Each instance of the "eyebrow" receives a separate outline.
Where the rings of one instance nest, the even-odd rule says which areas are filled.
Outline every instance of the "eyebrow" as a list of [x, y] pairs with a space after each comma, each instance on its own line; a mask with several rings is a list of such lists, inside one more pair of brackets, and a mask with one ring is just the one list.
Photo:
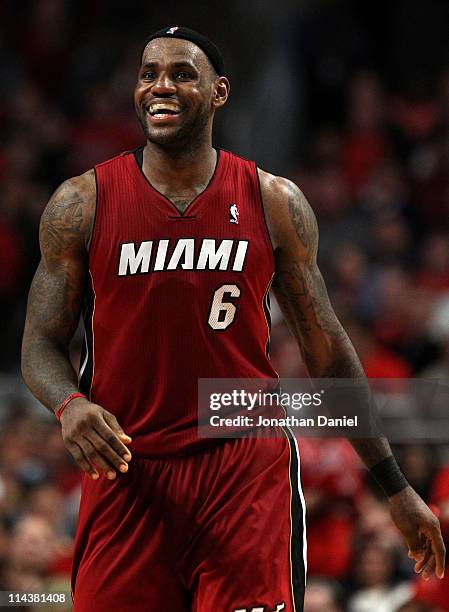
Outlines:
[[[197, 68], [190, 61], [186, 60], [181, 60], [183, 61], [176, 61], [171, 63], [170, 65], [174, 67], [183, 67], [187, 66], [195, 70], [197, 70]], [[154, 61], [152, 62], [145, 62], [147, 63], [141, 65], [141, 69], [153, 68], [158, 66], [161, 62]]]

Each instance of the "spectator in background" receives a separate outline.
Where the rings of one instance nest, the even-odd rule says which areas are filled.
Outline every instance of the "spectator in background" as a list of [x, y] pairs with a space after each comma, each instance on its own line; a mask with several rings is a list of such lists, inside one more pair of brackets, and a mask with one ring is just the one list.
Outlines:
[[403, 550], [403, 544], [401, 543], [400, 536], [394, 525], [388, 522], [389, 512], [384, 496], [372, 479], [368, 479], [367, 487], [363, 495], [357, 501], [357, 522], [355, 527], [359, 542], [372, 543], [383, 545], [388, 544], [398, 550]]
[[380, 216], [384, 218], [388, 217], [400, 219], [400, 215], [406, 211], [409, 205], [410, 189], [404, 169], [398, 161], [391, 157], [386, 158], [381, 158], [376, 164], [371, 167], [366, 179], [360, 186], [357, 195], [358, 202], [361, 207], [372, 214], [375, 218]]
[[85, 107], [81, 116], [74, 124], [70, 136], [70, 142], [69, 173], [76, 175], [95, 165], [99, 159], [110, 158], [122, 150], [131, 150], [140, 145], [142, 140], [141, 132], [135, 120], [123, 113], [116, 103], [115, 95], [111, 88], [110, 82], [96, 82], [85, 94]]
[[[58, 565], [59, 560], [70, 555], [72, 549], [67, 547], [67, 543], [57, 535], [50, 521], [40, 516], [25, 513], [15, 524], [12, 531], [7, 562], [4, 570], [4, 574], [9, 590], [15, 591], [38, 592], [46, 592], [53, 576], [60, 571]], [[65, 572], [65, 591], [70, 591], [70, 575]]]
[[398, 267], [404, 269], [409, 269], [413, 261], [414, 253], [411, 247], [412, 240], [408, 225], [400, 215], [380, 211], [373, 217], [370, 232], [371, 243], [370, 252], [371, 260], [377, 267], [382, 266]]
[[396, 612], [445, 612], [442, 608], [438, 607], [430, 606], [422, 602], [414, 600], [406, 603], [399, 608], [398, 608]]
[[[67, 612], [73, 608], [69, 594], [70, 590], [70, 565], [72, 549], [71, 543], [64, 540], [57, 536], [50, 522], [44, 518], [30, 514], [24, 514], [13, 527], [9, 544], [7, 557], [4, 561], [1, 575], [2, 589], [9, 591], [19, 591], [31, 593], [46, 593], [53, 592], [64, 593], [66, 597], [65, 604], [58, 604], [59, 612]], [[43, 603], [31, 608], [37, 612], [49, 612], [56, 605]], [[69, 559], [68, 570], [60, 571], [60, 559]]]
[[363, 479], [360, 462], [347, 441], [343, 439], [322, 439], [304, 438], [299, 440], [302, 482], [307, 509], [308, 571], [310, 575], [322, 575], [338, 578], [344, 577], [350, 567], [352, 556], [352, 541], [354, 534], [354, 519], [357, 501], [363, 490]]
[[414, 279], [417, 286], [425, 288], [437, 295], [449, 293], [449, 233], [433, 233], [427, 236], [420, 249], [420, 262]]
[[408, 582], [397, 582], [396, 577], [397, 553], [391, 546], [370, 543], [366, 545], [355, 555], [353, 576], [355, 580], [356, 590], [348, 601], [348, 612], [396, 612], [398, 607], [410, 599], [411, 588]]
[[362, 300], [371, 276], [364, 251], [354, 242], [349, 241], [340, 243], [335, 250], [335, 256], [332, 262], [330, 272], [330, 276], [333, 298], [333, 305], [340, 319], [347, 319], [359, 315], [362, 307]]
[[381, 83], [376, 74], [368, 72], [361, 72], [354, 75], [350, 82], [348, 110], [348, 124], [343, 144], [343, 173], [347, 186], [353, 195], [358, 192], [375, 166], [389, 154], [390, 146], [385, 129], [385, 112], [386, 102]]
[[424, 499], [429, 499], [434, 478], [437, 458], [434, 450], [427, 445], [423, 444], [410, 443], [402, 446], [398, 451], [401, 468], [409, 482]]
[[346, 329], [349, 336], [355, 347], [368, 378], [408, 378], [411, 374], [411, 370], [409, 364], [396, 353], [380, 343], [366, 325], [356, 321], [352, 321], [346, 325]]
[[338, 583], [328, 578], [320, 577], [313, 577], [308, 580], [305, 596], [304, 607], [304, 612], [344, 612], [339, 602], [341, 589]]

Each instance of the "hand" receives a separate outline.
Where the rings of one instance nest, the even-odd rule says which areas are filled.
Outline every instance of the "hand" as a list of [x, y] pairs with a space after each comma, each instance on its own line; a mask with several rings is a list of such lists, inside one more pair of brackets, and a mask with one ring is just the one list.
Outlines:
[[112, 480], [116, 477], [116, 469], [125, 474], [128, 469], [128, 463], [131, 459], [131, 453], [124, 443], [130, 443], [131, 439], [120, 426], [115, 416], [101, 407], [84, 398], [76, 398], [69, 403], [61, 415], [62, 435], [65, 446], [75, 459], [80, 467], [94, 480], [99, 478], [99, 470]]
[[404, 537], [408, 546], [408, 556], [416, 561], [414, 571], [422, 574], [424, 579], [429, 579], [433, 572], [441, 579], [444, 575], [445, 559], [445, 549], [438, 520], [425, 503], [410, 485], [409, 486], [398, 493], [389, 498], [390, 512], [393, 521]]

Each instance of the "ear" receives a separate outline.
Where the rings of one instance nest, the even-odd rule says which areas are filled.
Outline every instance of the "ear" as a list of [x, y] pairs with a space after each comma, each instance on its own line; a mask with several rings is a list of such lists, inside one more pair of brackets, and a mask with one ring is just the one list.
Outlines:
[[212, 104], [214, 108], [219, 108], [225, 104], [228, 98], [230, 90], [230, 84], [228, 79], [224, 76], [220, 76], [214, 81], [213, 88], [214, 88], [213, 93]]

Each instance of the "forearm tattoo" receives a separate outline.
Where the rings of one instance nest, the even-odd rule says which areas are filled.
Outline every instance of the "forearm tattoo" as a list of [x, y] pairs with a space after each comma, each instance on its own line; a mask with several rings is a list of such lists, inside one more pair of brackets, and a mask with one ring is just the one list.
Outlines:
[[[289, 219], [298, 242], [295, 251], [300, 254], [295, 258], [288, 254], [278, 253], [275, 279], [273, 286], [278, 301], [288, 323], [298, 341], [305, 362], [312, 376], [319, 378], [333, 378], [358, 379], [357, 390], [354, 391], [354, 401], [360, 405], [360, 410], [369, 410], [374, 437], [350, 439], [351, 443], [367, 467], [371, 467], [392, 453], [389, 444], [379, 433], [376, 408], [372, 402], [370, 390], [362, 366], [350, 340], [336, 316], [330, 302], [323, 278], [318, 268], [316, 260], [318, 247], [318, 229], [314, 214], [306, 199], [297, 187], [288, 183], [288, 205]], [[328, 409], [338, 411], [338, 403], [333, 407], [331, 401]], [[360, 379], [367, 383], [360, 386]]]
[[67, 181], [51, 198], [42, 216], [40, 228], [40, 239], [42, 258], [30, 288], [22, 352], [22, 371], [25, 381], [33, 393], [44, 405], [53, 410], [63, 401], [66, 396], [78, 389], [77, 375], [70, 361], [68, 347], [79, 321], [87, 264], [86, 239], [91, 227], [92, 208], [83, 191]]

